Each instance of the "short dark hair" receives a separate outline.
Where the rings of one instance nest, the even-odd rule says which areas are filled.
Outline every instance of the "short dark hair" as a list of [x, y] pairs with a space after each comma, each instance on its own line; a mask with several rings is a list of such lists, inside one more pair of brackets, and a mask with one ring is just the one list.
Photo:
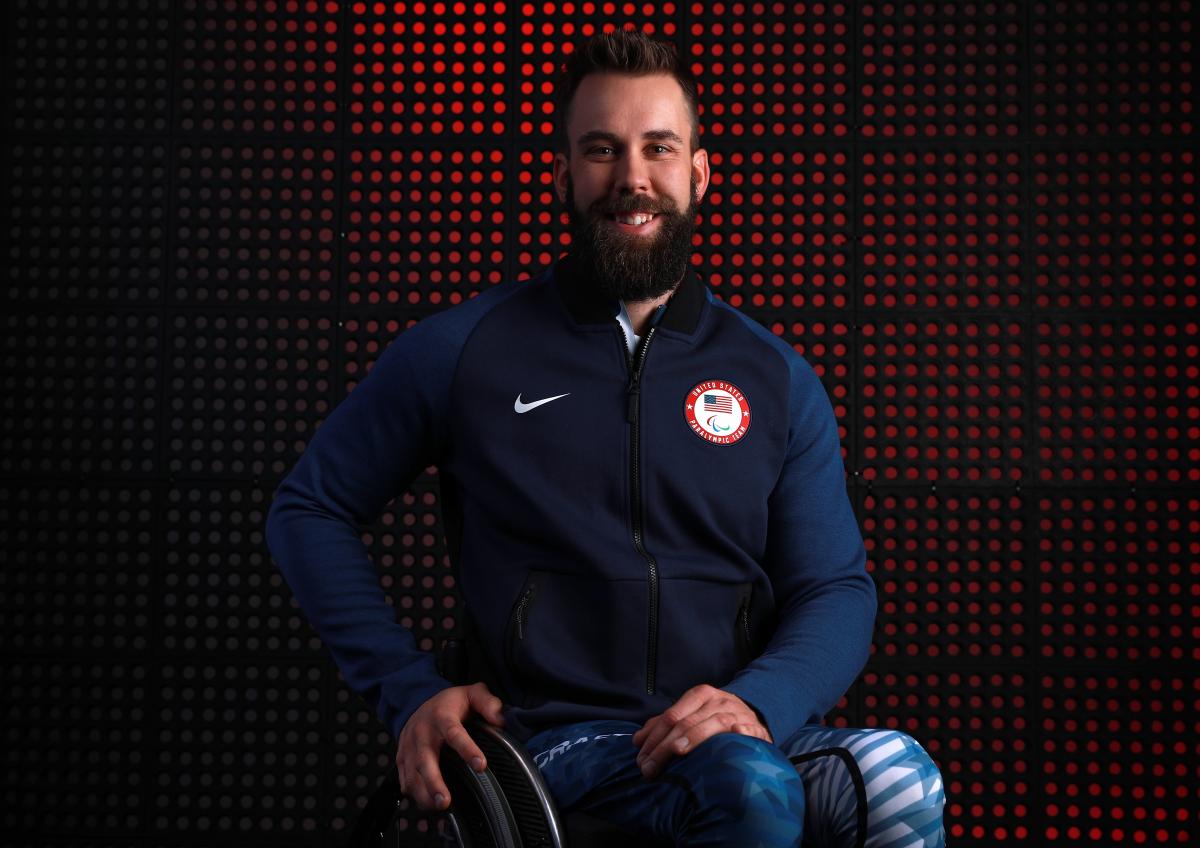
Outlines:
[[568, 56], [555, 82], [555, 150], [570, 158], [571, 148], [567, 132], [568, 109], [583, 78], [590, 74], [608, 72], [640, 76], [663, 73], [671, 75], [683, 90], [690, 126], [690, 145], [693, 152], [699, 148], [699, 138], [696, 82], [674, 43], [652, 39], [637, 30], [619, 29], [609, 33], [597, 33]]

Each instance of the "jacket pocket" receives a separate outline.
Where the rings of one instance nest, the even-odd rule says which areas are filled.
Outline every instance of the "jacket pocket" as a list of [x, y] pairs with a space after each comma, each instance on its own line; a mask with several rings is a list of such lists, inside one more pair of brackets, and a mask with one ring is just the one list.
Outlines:
[[752, 583], [724, 583], [692, 579], [661, 580], [658, 668], [658, 689], [675, 699], [694, 686], [705, 683], [718, 688], [728, 683], [736, 673], [754, 658], [757, 638]]
[[749, 663], [752, 658], [752, 641], [750, 629], [750, 611], [752, 595], [752, 587], [747, 587], [740, 604], [736, 625], [736, 639], [738, 648], [739, 668]]
[[648, 620], [648, 591], [645, 579], [610, 580], [595, 576], [560, 573], [542, 569], [530, 570], [511, 607], [505, 634], [505, 660], [528, 706], [551, 699], [599, 705], [627, 703], [644, 690]]

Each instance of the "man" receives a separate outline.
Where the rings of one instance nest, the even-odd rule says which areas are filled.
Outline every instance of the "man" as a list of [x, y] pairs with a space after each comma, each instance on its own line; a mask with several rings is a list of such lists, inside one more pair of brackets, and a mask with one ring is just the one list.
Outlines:
[[[866, 662], [877, 605], [863, 544], [846, 492], [836, 421], [819, 380], [803, 357], [755, 323], [713, 298], [690, 263], [695, 211], [709, 184], [708, 153], [699, 147], [694, 83], [671, 45], [620, 31], [592, 39], [572, 55], [558, 87], [560, 132], [553, 179], [571, 219], [572, 251], [531, 281], [504, 284], [404, 331], [321, 429], [278, 492], [268, 519], [268, 544], [298, 599], [351, 686], [371, 700], [395, 736], [401, 787], [421, 808], [445, 810], [452, 801], [436, 763], [444, 743], [482, 771], [487, 762], [461, 724], [472, 711], [515, 734], [534, 755], [560, 810], [580, 809], [681, 845], [798, 845], [802, 835], [833, 845], [942, 845], [942, 787], [936, 767], [915, 741], [898, 732], [820, 726]], [[452, 686], [393, 618], [357, 532], [430, 463], [438, 465], [465, 610], [491, 683]]]

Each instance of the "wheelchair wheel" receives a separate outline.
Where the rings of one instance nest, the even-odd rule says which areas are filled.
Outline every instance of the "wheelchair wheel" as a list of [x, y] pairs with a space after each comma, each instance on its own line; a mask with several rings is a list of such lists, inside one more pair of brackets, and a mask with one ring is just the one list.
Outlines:
[[[524, 748], [509, 735], [474, 715], [464, 725], [485, 756], [489, 764], [483, 773], [477, 773], [452, 749], [444, 745], [438, 763], [452, 799], [451, 807], [445, 814], [446, 825], [441, 844], [466, 848], [563, 848], [562, 827], [540, 772]], [[398, 828], [400, 797], [398, 776], [393, 766], [360, 814], [349, 844], [350, 848], [416, 848], [418, 839], [426, 845], [438, 844], [434, 835], [417, 837]]]

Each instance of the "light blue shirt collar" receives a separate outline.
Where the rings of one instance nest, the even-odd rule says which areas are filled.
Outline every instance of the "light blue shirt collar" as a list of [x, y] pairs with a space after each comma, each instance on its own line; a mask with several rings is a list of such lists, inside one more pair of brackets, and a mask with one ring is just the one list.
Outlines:
[[639, 336], [635, 335], [632, 326], [630, 317], [623, 300], [620, 300], [620, 311], [615, 318], [624, 330], [628, 348], [630, 355], [634, 353], [636, 347], [640, 340]]

